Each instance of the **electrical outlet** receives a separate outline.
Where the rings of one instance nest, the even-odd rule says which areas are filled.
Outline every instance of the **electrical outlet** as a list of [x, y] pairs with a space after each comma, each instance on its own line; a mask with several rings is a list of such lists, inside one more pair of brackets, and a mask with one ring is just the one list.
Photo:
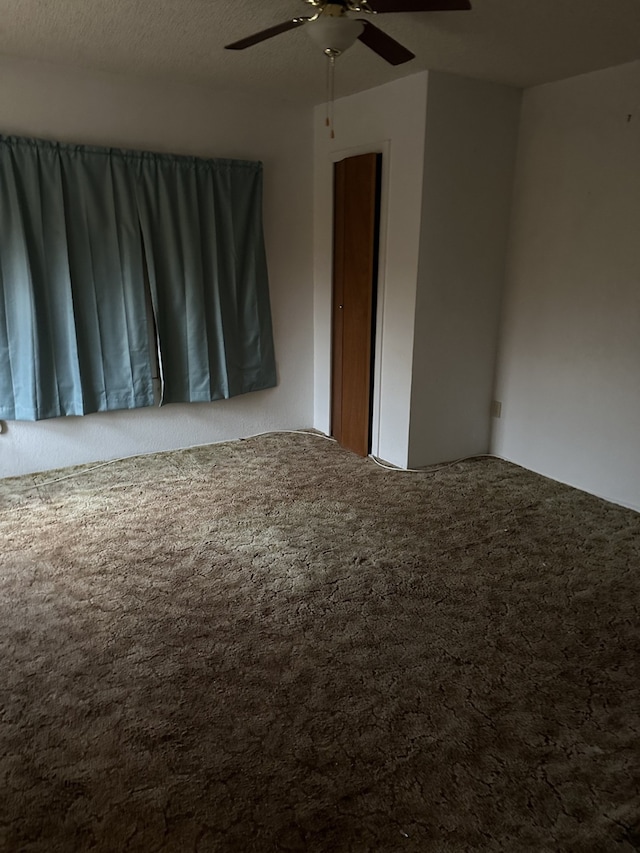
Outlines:
[[501, 418], [501, 413], [502, 405], [501, 401], [495, 400], [491, 400], [491, 416], [494, 418]]

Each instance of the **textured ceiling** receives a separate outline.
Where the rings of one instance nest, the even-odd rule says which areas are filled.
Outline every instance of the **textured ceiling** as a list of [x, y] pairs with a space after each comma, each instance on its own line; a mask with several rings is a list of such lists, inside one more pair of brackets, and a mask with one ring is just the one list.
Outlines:
[[[298, 103], [315, 104], [325, 100], [325, 59], [301, 27], [241, 52], [225, 51], [222, 45], [309, 11], [309, 7], [296, 0], [29, 0], [0, 0], [0, 54], [136, 75], [184, 80], [231, 90], [245, 90]], [[375, 23], [416, 53], [415, 60], [394, 69], [358, 42], [338, 62], [336, 95], [348, 94], [430, 68], [521, 86], [547, 82], [640, 58], [640, 0], [473, 0], [472, 12], [380, 14]]]

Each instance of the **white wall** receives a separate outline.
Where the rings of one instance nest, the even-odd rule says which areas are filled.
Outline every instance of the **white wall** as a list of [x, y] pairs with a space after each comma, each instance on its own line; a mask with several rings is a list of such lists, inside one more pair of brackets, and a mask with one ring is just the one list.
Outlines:
[[381, 234], [374, 401], [373, 452], [396, 465], [407, 465], [413, 347], [413, 334], [420, 231], [426, 102], [428, 74], [424, 72], [339, 100], [335, 104], [335, 139], [330, 139], [325, 123], [325, 107], [316, 108], [314, 161], [315, 167], [314, 278], [315, 284], [315, 427], [327, 433], [330, 427], [330, 390], [333, 163], [345, 157], [367, 152], [382, 152]]
[[443, 73], [429, 73], [422, 217], [414, 343], [409, 452], [409, 466], [422, 466], [488, 451], [490, 440], [490, 407], [494, 377], [521, 97], [521, 90]]
[[640, 61], [623, 66], [528, 90], [524, 95], [508, 275], [508, 284], [495, 395], [502, 401], [502, 418], [495, 421], [493, 451], [523, 466], [640, 511]]
[[311, 270], [313, 193], [311, 164], [312, 111], [233, 93], [215, 92], [191, 86], [126, 78], [0, 58], [0, 133], [40, 137], [64, 141], [207, 156], [262, 160], [264, 164], [264, 218], [279, 387], [212, 404], [169, 405], [163, 408], [99, 414], [31, 423], [9, 422], [0, 438], [0, 477], [66, 465], [237, 437], [269, 429], [310, 426], [313, 416], [313, 295]]

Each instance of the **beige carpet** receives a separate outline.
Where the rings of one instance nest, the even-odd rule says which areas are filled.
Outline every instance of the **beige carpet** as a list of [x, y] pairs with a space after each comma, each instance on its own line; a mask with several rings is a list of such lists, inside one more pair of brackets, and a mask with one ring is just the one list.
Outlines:
[[317, 437], [277, 434], [242, 442], [124, 461], [32, 489], [71, 470], [0, 482], [0, 850], [5, 851], [302, 851], [398, 853], [402, 851], [562, 851], [604, 853], [640, 850], [638, 753], [640, 748], [640, 657], [638, 648], [640, 516], [494, 459], [466, 462], [429, 476], [386, 471]]

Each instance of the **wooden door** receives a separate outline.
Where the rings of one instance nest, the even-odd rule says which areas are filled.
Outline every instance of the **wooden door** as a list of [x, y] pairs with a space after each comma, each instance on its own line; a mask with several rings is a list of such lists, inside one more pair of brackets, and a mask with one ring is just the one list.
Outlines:
[[335, 164], [334, 179], [333, 331], [332, 338], [332, 407], [331, 426], [332, 434], [341, 445], [363, 456], [369, 454], [371, 443], [373, 366], [376, 302], [381, 154], [367, 154], [345, 159]]

